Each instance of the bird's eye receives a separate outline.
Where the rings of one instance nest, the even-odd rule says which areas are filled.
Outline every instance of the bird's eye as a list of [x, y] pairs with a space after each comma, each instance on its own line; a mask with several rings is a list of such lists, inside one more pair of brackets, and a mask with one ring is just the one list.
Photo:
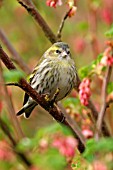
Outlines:
[[59, 54], [62, 52], [60, 50], [56, 50], [56, 53]]
[[67, 54], [70, 54], [70, 51], [67, 51]]

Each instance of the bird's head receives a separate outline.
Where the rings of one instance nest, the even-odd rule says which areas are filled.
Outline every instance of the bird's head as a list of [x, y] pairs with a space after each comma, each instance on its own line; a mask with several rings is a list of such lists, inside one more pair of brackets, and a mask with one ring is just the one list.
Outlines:
[[55, 43], [45, 52], [44, 57], [45, 55], [48, 59], [48, 56], [50, 58], [55, 57], [53, 58], [66, 59], [70, 58], [71, 53], [70, 55], [70, 49], [68, 45], [69, 44], [67, 44], [63, 42], [58, 42], [56, 43]]

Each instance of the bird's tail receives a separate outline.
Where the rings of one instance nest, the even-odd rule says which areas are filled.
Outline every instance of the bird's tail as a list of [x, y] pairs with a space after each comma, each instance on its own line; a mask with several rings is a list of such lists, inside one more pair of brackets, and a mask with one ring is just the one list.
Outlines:
[[24, 114], [25, 118], [28, 118], [30, 115], [32, 111], [35, 107], [37, 104], [34, 102], [28, 104], [27, 102], [16, 115], [19, 116], [24, 113], [26, 114]]

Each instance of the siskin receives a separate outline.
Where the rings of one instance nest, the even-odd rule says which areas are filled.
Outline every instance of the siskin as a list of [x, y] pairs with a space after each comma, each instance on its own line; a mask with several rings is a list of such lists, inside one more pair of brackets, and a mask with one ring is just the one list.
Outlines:
[[[70, 50], [68, 44], [67, 44], [63, 42], [56, 42], [58, 43], [54, 43], [43, 55], [38, 64], [35, 68], [33, 72], [30, 76], [30, 78], [29, 82], [32, 88], [33, 88], [40, 94], [47, 94], [47, 99], [48, 97], [49, 101], [54, 101], [55, 103], [61, 100], [69, 94], [73, 88], [77, 86], [78, 77], [74, 61], [73, 60], [71, 57]], [[26, 92], [25, 95], [22, 109], [17, 113], [17, 116], [23, 114], [21, 113], [25, 113], [25, 117], [28, 118], [30, 115], [32, 111], [37, 104]]]

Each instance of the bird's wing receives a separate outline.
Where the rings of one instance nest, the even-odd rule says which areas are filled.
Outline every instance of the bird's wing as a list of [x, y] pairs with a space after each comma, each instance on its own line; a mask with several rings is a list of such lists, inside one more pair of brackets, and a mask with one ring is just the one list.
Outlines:
[[[35, 67], [31, 75], [29, 75], [27, 79], [29, 84], [31, 84], [33, 78], [38, 69], [39, 65], [43, 60], [43, 56], [42, 56], [38, 63]], [[23, 105], [25, 105], [27, 102], [29, 98], [29, 95], [26, 93], [25, 92]]]

